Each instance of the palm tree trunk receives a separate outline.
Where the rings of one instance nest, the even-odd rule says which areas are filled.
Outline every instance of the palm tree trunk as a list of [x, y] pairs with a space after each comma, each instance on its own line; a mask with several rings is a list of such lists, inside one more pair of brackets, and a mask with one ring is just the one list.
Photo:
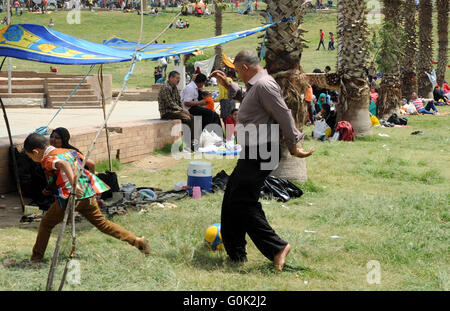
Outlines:
[[433, 87], [426, 73], [427, 72], [431, 74], [433, 68], [432, 63], [432, 48], [433, 44], [432, 33], [433, 26], [432, 21], [432, 13], [433, 5], [432, 0], [420, 0], [419, 23], [419, 39], [420, 41], [418, 63], [418, 87], [419, 97], [426, 98], [433, 98], [432, 93]]
[[[215, 10], [215, 35], [218, 36], [222, 35], [222, 22], [223, 20], [222, 9], [218, 4], [217, 2], [214, 2]], [[215, 51], [216, 55], [214, 67], [218, 69], [222, 68], [222, 46], [218, 44], [215, 48]]]
[[405, 7], [405, 13], [404, 28], [406, 32], [408, 39], [407, 45], [405, 47], [404, 51], [404, 55], [402, 63], [404, 69], [401, 75], [402, 85], [402, 97], [407, 99], [409, 101], [413, 92], [417, 92], [418, 88], [417, 75], [417, 54], [418, 50], [417, 45], [417, 32], [416, 5], [415, 0], [406, 0], [404, 5]]
[[380, 85], [380, 96], [377, 105], [377, 114], [379, 118], [387, 119], [394, 112], [398, 111], [401, 105], [402, 96], [401, 92], [400, 63], [401, 54], [398, 45], [401, 40], [400, 38], [401, 24], [400, 26], [402, 1], [400, 0], [384, 0], [384, 9], [385, 21], [383, 26], [385, 31], [390, 34], [391, 38], [384, 35], [382, 45], [382, 50], [380, 54], [383, 60], [384, 66], [382, 81]]
[[341, 91], [339, 95], [339, 105], [337, 105], [338, 121], [350, 121], [355, 132], [355, 136], [360, 137], [371, 135], [371, 125], [369, 111], [369, 94], [370, 90], [368, 82], [368, 60], [369, 56], [368, 45], [368, 41], [367, 10], [365, 1], [353, 0], [340, 0], [338, 4], [338, 72], [340, 76]]
[[[309, 86], [301, 68], [300, 62], [305, 40], [302, 38], [304, 31], [300, 28], [303, 21], [304, 11], [303, 6], [304, 0], [297, 1], [285, 0], [267, 0], [267, 12], [262, 15], [270, 14], [274, 22], [278, 22], [285, 18], [293, 17], [293, 21], [278, 23], [267, 30], [266, 47], [266, 52], [265, 56], [267, 72], [272, 75], [280, 86], [286, 103], [292, 112], [297, 128], [302, 132], [307, 109], [306, 105], [303, 99], [306, 92]], [[282, 151], [280, 163], [278, 167], [272, 174], [279, 177], [286, 178], [292, 181], [303, 182], [307, 181], [305, 160], [290, 156], [287, 147], [282, 144]], [[299, 145], [304, 144], [301, 141]]]
[[448, 29], [449, 23], [449, 0], [437, 0], [438, 16], [438, 32], [439, 48], [438, 55], [437, 78], [437, 82], [441, 88], [445, 79], [445, 75], [447, 67], [448, 59], [448, 46], [449, 42], [448, 37], [449, 33]]

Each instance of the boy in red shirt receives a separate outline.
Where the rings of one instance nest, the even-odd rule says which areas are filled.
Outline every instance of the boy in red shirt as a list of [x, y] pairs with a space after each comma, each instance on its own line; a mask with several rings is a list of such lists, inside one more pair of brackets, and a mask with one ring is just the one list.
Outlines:
[[232, 139], [232, 135], [234, 134], [236, 138], [236, 125], [238, 121], [238, 109], [233, 109], [231, 112], [231, 113], [230, 117], [226, 118], [225, 119], [226, 139], [228, 141]]
[[322, 29], [320, 29], [320, 42], [318, 48], [316, 50], [318, 51], [320, 48], [320, 46], [323, 46], [324, 50], [326, 50], [324, 43], [325, 39], [325, 35]]
[[[40, 162], [45, 171], [49, 183], [55, 183], [57, 188], [54, 193], [55, 197], [55, 201], [41, 220], [38, 233], [34, 247], [32, 256], [30, 260], [34, 263], [40, 263], [43, 259], [51, 233], [52, 229], [63, 220], [65, 211], [70, 195], [76, 195], [76, 210], [102, 232], [121, 240], [125, 241], [141, 250], [144, 254], [148, 255], [150, 251], [150, 247], [148, 241], [143, 237], [139, 238], [119, 225], [105, 219], [98, 206], [95, 196], [109, 189], [99, 178], [84, 168], [75, 186], [75, 181], [76, 173], [81, 167], [83, 156], [75, 150], [56, 148], [50, 145], [46, 137], [33, 133], [28, 136], [24, 143], [24, 149], [27, 155], [35, 162]], [[77, 190], [71, 192], [74, 187]]]

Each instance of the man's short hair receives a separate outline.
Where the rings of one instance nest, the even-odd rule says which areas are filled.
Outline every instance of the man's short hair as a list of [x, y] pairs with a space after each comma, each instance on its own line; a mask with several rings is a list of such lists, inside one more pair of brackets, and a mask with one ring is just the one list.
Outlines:
[[331, 71], [331, 67], [330, 66], [327, 66], [324, 68], [328, 70]]
[[169, 74], [168, 78], [170, 79], [171, 78], [177, 76], [175, 75], [179, 75], [181, 74], [177, 71], [171, 71]]
[[204, 83], [208, 80], [207, 79], [206, 75], [205, 75], [201, 73], [197, 75], [194, 81], [196, 83]]
[[234, 60], [235, 65], [236, 63], [245, 64], [252, 67], [259, 65], [260, 65], [260, 60], [255, 50], [243, 50], [237, 54]]
[[30, 153], [35, 149], [46, 149], [49, 145], [49, 140], [45, 136], [35, 133], [31, 133], [33, 134], [28, 135], [24, 142], [24, 150], [29, 153]]

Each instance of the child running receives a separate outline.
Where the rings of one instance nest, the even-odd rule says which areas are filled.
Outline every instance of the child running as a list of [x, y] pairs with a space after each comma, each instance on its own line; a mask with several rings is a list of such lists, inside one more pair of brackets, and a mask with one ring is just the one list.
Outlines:
[[75, 187], [76, 203], [76, 210], [102, 232], [124, 241], [137, 248], [147, 256], [150, 252], [150, 247], [149, 243], [145, 237], [139, 238], [134, 234], [114, 223], [105, 219], [98, 206], [95, 195], [105, 192], [109, 189], [101, 180], [84, 168], [76, 186], [75, 181], [76, 173], [81, 167], [83, 156], [75, 150], [56, 148], [50, 145], [47, 137], [34, 133], [28, 136], [24, 143], [24, 149], [27, 155], [35, 162], [40, 162], [46, 174], [49, 183], [56, 181], [56, 186], [55, 201], [42, 218], [30, 262], [39, 264], [43, 259], [51, 233], [52, 229], [63, 220], [71, 189]]

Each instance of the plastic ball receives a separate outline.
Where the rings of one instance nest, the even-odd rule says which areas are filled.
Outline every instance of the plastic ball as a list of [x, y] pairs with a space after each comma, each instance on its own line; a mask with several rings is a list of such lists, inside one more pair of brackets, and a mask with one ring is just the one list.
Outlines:
[[220, 223], [217, 223], [210, 226], [206, 229], [204, 237], [206, 245], [211, 249], [214, 251], [223, 249], [223, 243], [220, 231], [221, 227]]

